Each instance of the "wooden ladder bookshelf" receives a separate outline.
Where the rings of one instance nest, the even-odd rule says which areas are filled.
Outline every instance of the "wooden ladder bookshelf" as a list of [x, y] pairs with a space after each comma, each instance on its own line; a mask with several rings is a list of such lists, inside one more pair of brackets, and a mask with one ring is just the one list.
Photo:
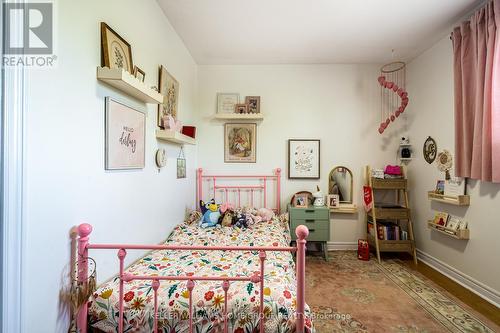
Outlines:
[[[416, 250], [409, 204], [407, 188], [407, 179], [406, 170], [403, 166], [403, 178], [399, 179], [381, 179], [372, 177], [372, 171], [370, 166], [366, 166], [365, 171], [365, 178], [367, 186], [371, 188], [372, 196], [374, 204], [372, 209], [366, 213], [367, 231], [367, 238], [370, 245], [376, 252], [378, 262], [381, 263], [380, 252], [409, 252], [413, 257], [415, 264], [417, 264]], [[399, 226], [402, 231], [401, 220], [407, 221], [408, 240], [380, 240], [378, 237], [377, 219], [391, 220]], [[375, 204], [375, 191], [387, 191], [389, 190], [395, 191], [395, 203], [394, 207], [377, 207]], [[368, 232], [368, 224], [372, 222], [375, 237]]]

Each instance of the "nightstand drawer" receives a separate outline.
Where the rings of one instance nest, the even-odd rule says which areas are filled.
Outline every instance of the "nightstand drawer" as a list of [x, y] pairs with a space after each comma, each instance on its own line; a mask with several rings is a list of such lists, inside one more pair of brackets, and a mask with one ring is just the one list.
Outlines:
[[[321, 229], [311, 228], [308, 225], [309, 231], [309, 235], [306, 239], [306, 241], [312, 241], [325, 242], [329, 241], [330, 237], [330, 232], [329, 228], [325, 229]], [[296, 240], [295, 230], [294, 232], [293, 230], [291, 234], [292, 236], [292, 240]]]
[[314, 208], [310, 207], [312, 208], [291, 208], [290, 211], [290, 217], [292, 220], [295, 219], [314, 220], [329, 219], [329, 209], [327, 208]]
[[330, 221], [329, 220], [325, 220], [305, 219], [293, 219], [291, 222], [291, 228], [295, 229], [296, 227], [300, 225], [304, 225], [310, 229], [317, 229], [315, 230], [324, 229], [329, 229], [329, 225]]

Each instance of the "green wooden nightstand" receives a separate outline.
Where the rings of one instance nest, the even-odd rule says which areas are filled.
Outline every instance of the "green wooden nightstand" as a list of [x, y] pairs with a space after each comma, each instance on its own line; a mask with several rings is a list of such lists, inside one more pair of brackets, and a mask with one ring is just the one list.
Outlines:
[[297, 226], [304, 225], [308, 227], [309, 231], [309, 235], [307, 238], [307, 242], [317, 242], [321, 243], [322, 248], [325, 260], [329, 259], [328, 258], [327, 243], [330, 237], [330, 213], [329, 208], [325, 206], [321, 207], [310, 206], [306, 208], [296, 208], [288, 204], [289, 219], [290, 221], [291, 237], [294, 242], [296, 239], [295, 230]]

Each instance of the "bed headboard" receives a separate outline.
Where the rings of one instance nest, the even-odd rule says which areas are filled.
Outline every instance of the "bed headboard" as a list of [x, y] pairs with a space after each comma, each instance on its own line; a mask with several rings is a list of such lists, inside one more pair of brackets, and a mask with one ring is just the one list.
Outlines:
[[198, 204], [200, 200], [208, 200], [212, 198], [219, 202], [228, 202], [237, 207], [246, 206], [246, 205], [258, 208], [269, 208], [273, 210], [277, 213], [280, 213], [281, 187], [281, 168], [275, 169], [272, 175], [240, 175], [210, 174], [204, 174], [202, 168], [197, 169], [197, 180], [196, 203]]

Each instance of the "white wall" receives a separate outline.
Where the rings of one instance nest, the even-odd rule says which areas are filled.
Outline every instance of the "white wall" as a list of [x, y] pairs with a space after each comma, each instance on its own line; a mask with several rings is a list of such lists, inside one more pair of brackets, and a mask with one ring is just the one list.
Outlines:
[[[69, 259], [69, 232], [71, 227], [85, 221], [94, 225], [91, 242], [127, 242], [158, 243], [167, 237], [173, 226], [183, 220], [185, 207], [194, 203], [196, 146], [185, 147], [189, 178], [177, 180], [175, 163], [180, 147], [159, 142], [155, 139], [156, 106], [147, 106], [146, 166], [143, 170], [129, 171], [104, 171], [104, 96], [112, 96], [127, 100], [130, 104], [146, 109], [145, 105], [130, 98], [96, 80], [96, 67], [100, 65], [100, 21], [106, 22], [132, 45], [134, 63], [146, 71], [146, 83], [157, 86], [158, 66], [162, 63], [180, 82], [179, 117], [186, 124], [194, 123], [197, 92], [197, 66], [182, 42], [168, 22], [156, 1], [113, 0], [115, 1], [56, 1], [58, 25], [56, 32], [58, 64], [57, 69], [29, 70], [28, 112], [27, 116], [25, 238], [26, 250], [23, 276], [23, 332], [67, 332], [67, 320], [59, 311], [58, 294], [62, 284], [67, 284], [65, 272]], [[100, 281], [117, 272], [116, 255], [114, 251], [105, 255], [101, 252], [90, 252], [98, 261], [98, 276]], [[159, 173], [154, 164], [154, 155], [157, 147], [165, 147], [169, 158], [167, 167]], [[129, 262], [141, 253], [130, 251]]]
[[[343, 164], [354, 172], [355, 203], [361, 206], [362, 171], [365, 164], [372, 164], [380, 167], [395, 160], [397, 143], [394, 139], [395, 130], [401, 128], [403, 122], [396, 124], [382, 138], [378, 133], [380, 93], [376, 80], [380, 66], [368, 65], [258, 65], [252, 66], [199, 66], [199, 110], [200, 120], [198, 129], [200, 137], [198, 159], [199, 165], [208, 171], [221, 172], [256, 172], [269, 173], [278, 166], [283, 170], [283, 202], [289, 202], [292, 194], [301, 190], [314, 191], [317, 183], [326, 194], [328, 188], [328, 174], [333, 167]], [[257, 127], [257, 164], [224, 163], [223, 141], [224, 122], [212, 119], [216, 111], [216, 92], [238, 92], [243, 100], [246, 95], [261, 95], [261, 111], [266, 117]], [[310, 138], [321, 139], [321, 180], [287, 180], [287, 141], [291, 138]], [[364, 214], [361, 207], [359, 214], [332, 215], [331, 242], [352, 244], [365, 235]]]
[[[446, 37], [434, 46], [410, 63], [408, 67], [408, 87], [410, 102], [408, 110], [405, 114], [408, 118], [411, 139], [417, 152], [415, 160], [410, 163], [411, 193], [410, 197], [413, 208], [413, 217], [415, 221], [415, 233], [417, 248], [477, 281], [500, 297], [500, 267], [498, 257], [500, 253], [500, 242], [498, 241], [500, 233], [500, 184], [495, 184], [477, 181], [470, 181], [466, 191], [471, 197], [470, 207], [460, 207], [428, 201], [427, 191], [434, 189], [437, 179], [443, 179], [444, 175], [437, 170], [435, 163], [430, 165], [424, 160], [421, 151], [424, 142], [429, 135], [437, 141], [438, 151], [447, 149], [454, 155], [454, 113], [453, 80], [453, 57], [451, 41]], [[426, 222], [433, 217], [435, 210], [446, 211], [454, 215], [463, 217], [468, 221], [471, 237], [469, 241], [457, 240], [427, 229]]]

